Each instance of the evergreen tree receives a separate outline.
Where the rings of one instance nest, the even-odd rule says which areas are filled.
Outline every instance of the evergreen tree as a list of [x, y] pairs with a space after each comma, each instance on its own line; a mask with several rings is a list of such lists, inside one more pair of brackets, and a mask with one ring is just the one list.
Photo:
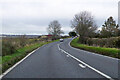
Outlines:
[[118, 30], [119, 27], [116, 23], [114, 19], [112, 18], [114, 17], [110, 17], [106, 20], [108, 21], [105, 21], [104, 25], [101, 26], [103, 26], [101, 32], [101, 36], [104, 37], [113, 37], [118, 36], [119, 28]]

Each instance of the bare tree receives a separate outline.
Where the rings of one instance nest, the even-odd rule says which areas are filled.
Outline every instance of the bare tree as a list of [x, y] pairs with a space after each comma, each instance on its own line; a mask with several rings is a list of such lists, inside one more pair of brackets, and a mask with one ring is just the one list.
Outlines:
[[80, 42], [84, 43], [85, 41], [83, 40], [87, 37], [92, 37], [94, 35], [97, 28], [97, 24], [96, 26], [93, 16], [90, 15], [92, 14], [86, 11], [82, 11], [84, 12], [80, 12], [80, 13], [75, 15], [73, 20], [71, 21], [72, 27], [73, 28], [74, 28], [77, 33], [77, 35], [78, 33], [80, 37], [79, 40], [81, 39], [82, 41]]
[[57, 20], [53, 20], [55, 21], [50, 22], [49, 27], [47, 29], [48, 33], [52, 35], [53, 35], [53, 37], [54, 39], [59, 37], [60, 35], [60, 34], [64, 33], [61, 29], [61, 25], [60, 24]]

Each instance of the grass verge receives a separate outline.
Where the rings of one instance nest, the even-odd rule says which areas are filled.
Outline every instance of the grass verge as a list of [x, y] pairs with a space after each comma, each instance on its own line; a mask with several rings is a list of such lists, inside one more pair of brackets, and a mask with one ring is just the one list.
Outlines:
[[37, 43], [27, 46], [24, 47], [19, 49], [14, 53], [13, 54], [1, 57], [0, 56], [0, 60], [2, 57], [2, 60], [0, 61], [0, 65], [2, 65], [2, 72], [6, 71], [6, 70], [12, 66], [23, 58], [27, 55], [32, 51], [38, 48], [39, 47], [43, 46], [43, 45], [57, 41], [59, 40], [53, 40], [55, 41], [45, 42]]
[[114, 48], [108, 48], [100, 47], [90, 46], [78, 43], [78, 38], [75, 38], [75, 40], [74, 38], [70, 44], [71, 46], [77, 48], [85, 50], [92, 52], [98, 53], [104, 55], [116, 58], [119, 58], [120, 60], [120, 49]]

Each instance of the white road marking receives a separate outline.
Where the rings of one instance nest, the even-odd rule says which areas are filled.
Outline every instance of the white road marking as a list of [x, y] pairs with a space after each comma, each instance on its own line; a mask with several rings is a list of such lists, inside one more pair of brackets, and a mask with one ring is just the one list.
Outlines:
[[40, 48], [46, 45], [46, 44], [34, 50], [26, 56], [21, 60], [11, 67], [2, 74], [0, 76], [0, 80], [3, 78], [1, 77], [3, 77], [11, 71], [13, 70], [11, 69], [13, 69], [18, 65], [21, 63], [31, 55]]
[[86, 68], [87, 67], [81, 64], [78, 65], [82, 68]]
[[59, 46], [61, 44], [58, 44], [58, 49], [61, 50]]
[[75, 38], [73, 38], [68, 44], [71, 48], [79, 51], [82, 51], [93, 54], [95, 55], [104, 57], [116, 60], [120, 60], [120, 59], [114, 58], [108, 56], [102, 55], [95, 53], [94, 53], [87, 51], [75, 48], [70, 45], [71, 41]]
[[66, 56], [69, 57], [69, 55]]
[[68, 55], [77, 61], [81, 63], [87, 67], [91, 69], [101, 75], [110, 80], [115, 80], [113, 79], [109, 76], [98, 70], [87, 64], [81, 60], [75, 57], [64, 50], [59, 47], [61, 45], [59, 44], [58, 46], [60, 49], [62, 51], [66, 54]]

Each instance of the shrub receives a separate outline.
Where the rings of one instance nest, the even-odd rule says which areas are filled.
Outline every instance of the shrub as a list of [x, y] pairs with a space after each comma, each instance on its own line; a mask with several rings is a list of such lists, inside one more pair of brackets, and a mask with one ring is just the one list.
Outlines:
[[9, 55], [15, 52], [16, 50], [16, 46], [12, 43], [10, 39], [8, 40], [3, 40], [2, 43], [2, 56]]
[[35, 39], [30, 39], [22, 37], [19, 38], [3, 38], [2, 41], [2, 56], [11, 55], [9, 54], [14, 54], [15, 51], [20, 48], [31, 45], [32, 44], [38, 43], [42, 41]]
[[91, 46], [97, 46], [101, 47], [114, 48], [120, 48], [120, 37], [113, 37], [109, 38], [89, 38], [87, 39], [87, 43], [85, 43]]

